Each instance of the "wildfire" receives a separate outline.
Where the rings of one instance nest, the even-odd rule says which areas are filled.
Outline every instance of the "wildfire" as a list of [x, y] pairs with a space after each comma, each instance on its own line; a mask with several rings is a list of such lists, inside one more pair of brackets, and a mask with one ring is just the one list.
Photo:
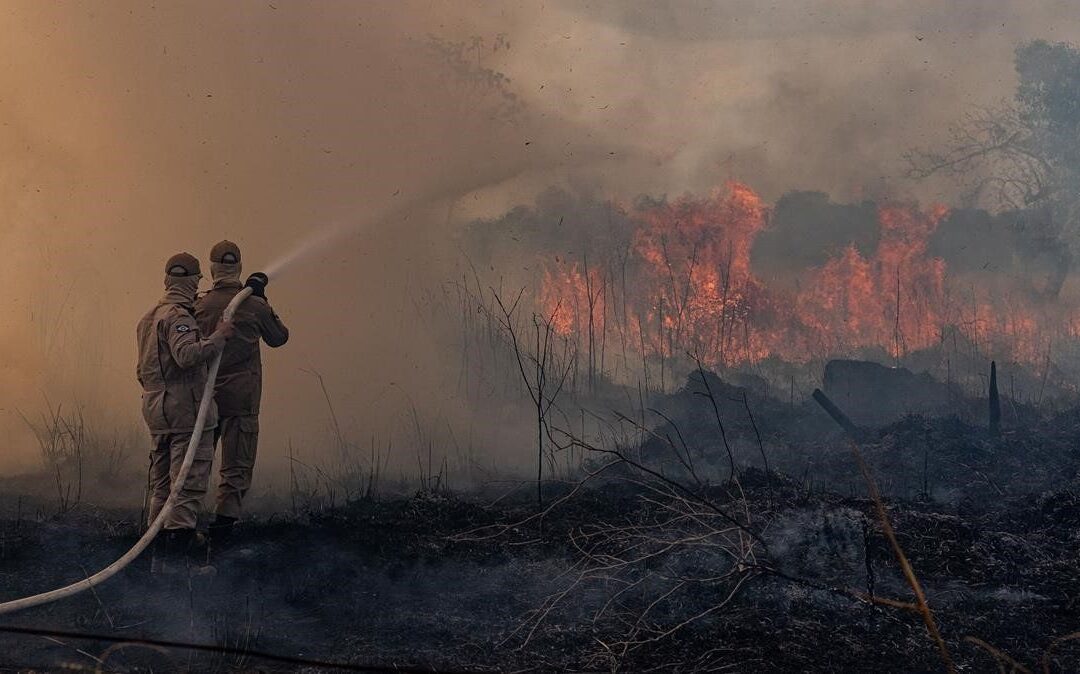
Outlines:
[[945, 288], [945, 263], [940, 259], [927, 256], [928, 239], [948, 211], [943, 206], [934, 206], [927, 214], [908, 206], [887, 206], [879, 209], [878, 218], [881, 230], [881, 238], [876, 254], [866, 259], [851, 245], [842, 254], [811, 273], [806, 292], [799, 293], [795, 318], [800, 324], [809, 328], [816, 339], [831, 349], [882, 347], [895, 357], [908, 350], [927, 348], [940, 339], [946, 305]]
[[759, 196], [747, 185], [733, 181], [704, 198], [683, 197], [671, 203], [643, 207], [632, 214], [638, 224], [626, 260], [596, 259], [591, 267], [575, 262], [547, 261], [538, 301], [559, 335], [594, 345], [610, 336], [647, 357], [691, 353], [710, 366], [730, 366], [756, 362], [774, 356], [794, 363], [876, 349], [895, 357], [941, 343], [952, 333], [1020, 362], [1037, 362], [1045, 356], [1051, 334], [1078, 334], [1077, 322], [1062, 315], [1046, 316], [1028, 302], [950, 287], [945, 261], [928, 254], [930, 238], [950, 210], [944, 206], [888, 205], [878, 208], [879, 242], [876, 250], [865, 255], [850, 244], [821, 266], [802, 273], [798, 290], [770, 287], [754, 274], [750, 255], [756, 236], [768, 226], [769, 211]]

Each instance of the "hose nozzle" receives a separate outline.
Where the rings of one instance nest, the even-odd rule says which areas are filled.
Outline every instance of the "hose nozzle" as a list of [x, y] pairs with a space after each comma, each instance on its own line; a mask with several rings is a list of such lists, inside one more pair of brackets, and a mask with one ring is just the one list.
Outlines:
[[259, 272], [255, 272], [248, 277], [244, 286], [252, 289], [252, 294], [265, 299], [265, 289], [269, 282], [269, 278], [265, 273]]

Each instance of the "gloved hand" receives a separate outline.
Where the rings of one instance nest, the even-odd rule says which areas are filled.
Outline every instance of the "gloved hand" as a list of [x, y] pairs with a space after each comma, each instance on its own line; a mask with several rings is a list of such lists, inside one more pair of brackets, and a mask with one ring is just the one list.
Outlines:
[[252, 294], [266, 300], [265, 289], [268, 284], [269, 280], [265, 273], [255, 272], [249, 276], [245, 283], [245, 287], [249, 287], [253, 290]]

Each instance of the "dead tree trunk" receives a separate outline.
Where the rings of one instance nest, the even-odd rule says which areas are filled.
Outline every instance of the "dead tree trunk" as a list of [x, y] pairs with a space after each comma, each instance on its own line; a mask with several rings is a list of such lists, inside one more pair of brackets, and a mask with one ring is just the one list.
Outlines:
[[992, 436], [996, 436], [1000, 435], [1000, 419], [1001, 415], [1000, 402], [997, 381], [996, 362], [992, 360], [991, 364], [989, 386], [989, 431]]

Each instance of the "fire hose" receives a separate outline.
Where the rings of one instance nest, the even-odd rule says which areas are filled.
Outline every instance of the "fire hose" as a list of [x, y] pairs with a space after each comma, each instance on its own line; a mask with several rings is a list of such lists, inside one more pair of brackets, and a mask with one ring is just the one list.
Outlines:
[[[106, 581], [126, 567], [148, 547], [163, 527], [166, 520], [173, 510], [175, 502], [193, 464], [197, 448], [201, 439], [209, 411], [209, 406], [214, 397], [214, 389], [223, 351], [219, 351], [214, 357], [208, 371], [208, 376], [194, 426], [181, 467], [173, 479], [169, 496], [152, 523], [136, 543], [122, 556], [107, 567], [84, 579], [61, 588], [18, 599], [0, 603], [0, 615], [10, 613], [60, 600], [90, 589]], [[224, 311], [223, 320], [231, 320], [237, 308], [254, 291], [249, 287], [245, 287], [233, 298]]]

